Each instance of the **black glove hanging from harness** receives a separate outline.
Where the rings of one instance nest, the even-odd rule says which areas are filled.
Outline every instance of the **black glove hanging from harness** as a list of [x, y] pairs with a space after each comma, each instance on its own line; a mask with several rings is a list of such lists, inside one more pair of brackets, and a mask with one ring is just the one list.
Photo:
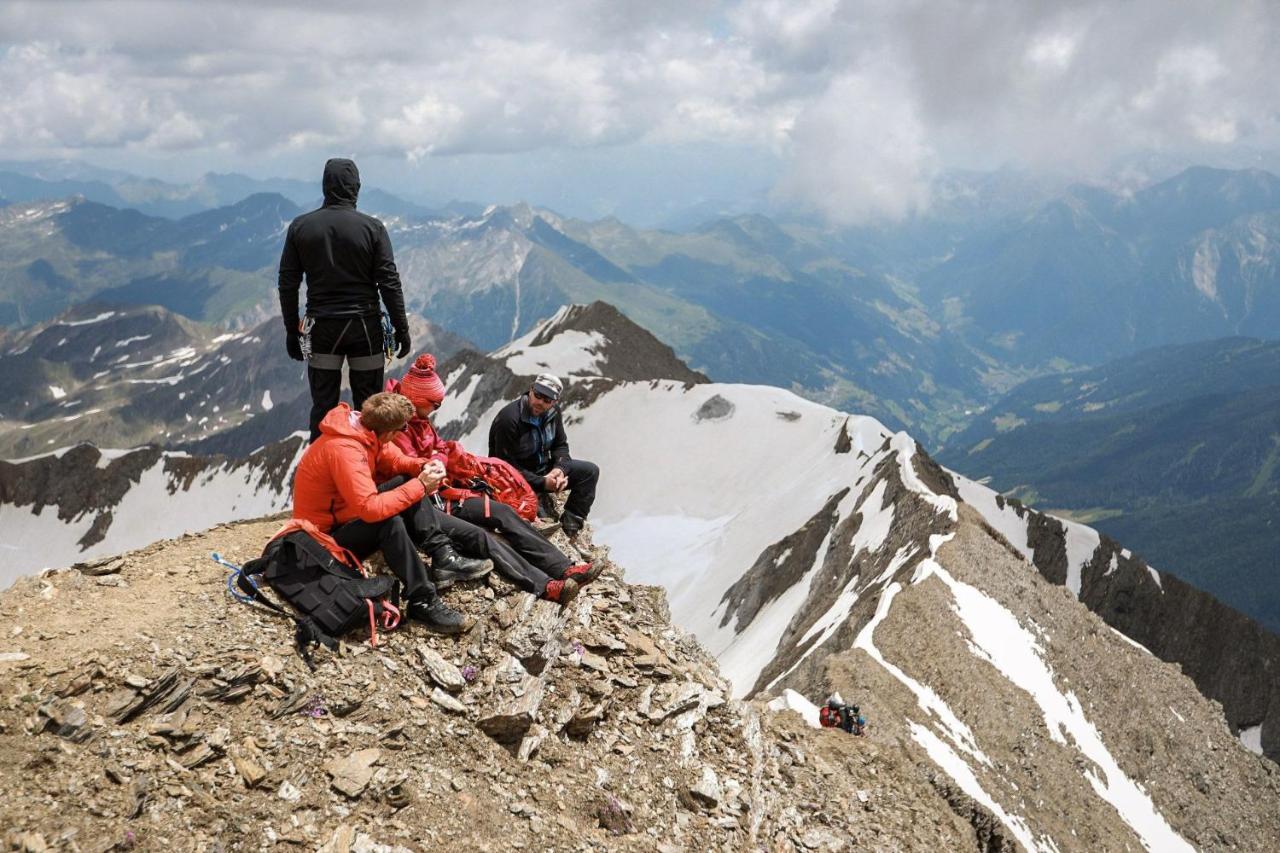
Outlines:
[[396, 358], [402, 359], [407, 357], [411, 351], [411, 338], [408, 326], [394, 329], [394, 338], [397, 347], [396, 354]]

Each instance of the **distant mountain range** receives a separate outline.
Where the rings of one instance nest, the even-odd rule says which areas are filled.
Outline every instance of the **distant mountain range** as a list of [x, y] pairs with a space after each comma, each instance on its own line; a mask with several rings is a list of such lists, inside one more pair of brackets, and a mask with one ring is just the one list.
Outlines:
[[[684, 232], [638, 229], [614, 219], [584, 222], [523, 205], [437, 214], [371, 191], [362, 194], [362, 206], [385, 219], [392, 234], [411, 309], [483, 347], [495, 347], [526, 331], [562, 303], [605, 299], [657, 334], [691, 364], [716, 379], [780, 385], [831, 405], [870, 414], [940, 444], [1002, 393], [1034, 375], [1102, 363], [1149, 346], [1237, 334], [1268, 337], [1280, 328], [1280, 180], [1265, 172], [1196, 168], [1128, 196], [1077, 186], [1042, 203], [1051, 188], [1007, 175], [954, 176], [931, 215], [896, 225], [832, 231], [806, 222], [780, 223], [756, 214], [718, 219]], [[0, 324], [28, 326], [85, 300], [120, 305], [157, 304], [199, 321], [249, 327], [274, 314], [274, 269], [284, 226], [315, 197], [305, 182], [257, 181], [236, 176], [206, 176], [199, 204], [220, 201], [242, 191], [272, 189], [174, 220], [84, 199], [25, 201], [0, 210]], [[107, 173], [52, 169], [8, 191], [0, 180], [0, 195], [64, 192], [94, 181], [113, 190], [120, 204], [145, 192], [138, 179]]]
[[[289, 359], [280, 340], [280, 320], [273, 318], [250, 330], [231, 332], [201, 324], [157, 306], [120, 306], [99, 304], [77, 306], [50, 323], [10, 335], [0, 346], [0, 394], [6, 403], [0, 417], [0, 458], [10, 460], [66, 449], [86, 440], [101, 446], [126, 447], [153, 444], [199, 452], [246, 456], [254, 449], [283, 438], [307, 422], [310, 404], [304, 365]], [[467, 346], [467, 342], [416, 317], [410, 323], [416, 345], [443, 358]]]
[[1234, 335], [1275, 336], [1280, 330], [1280, 178], [1265, 172], [1192, 168], [1171, 179], [1126, 196], [1080, 186], [1025, 217], [1010, 219], [959, 244], [952, 256], [920, 277], [921, 292], [938, 320], [959, 333], [972, 346], [1008, 364], [1040, 371], [1057, 364], [1092, 365], [1152, 346]]
[[[260, 179], [234, 173], [208, 173], [192, 183], [178, 184], [67, 161], [0, 161], [0, 199], [10, 203], [56, 199], [79, 195], [90, 201], [123, 209], [131, 209], [150, 216], [176, 219], [216, 208], [230, 206], [252, 195], [266, 193], [282, 195], [296, 205], [309, 208], [321, 202], [320, 182], [278, 178]], [[450, 215], [479, 212], [481, 206], [457, 201], [440, 203], [408, 199], [374, 186], [362, 188], [362, 199], [366, 206], [383, 214], [402, 216]]]
[[1156, 565], [1188, 580], [1280, 632], [1280, 409], [1280, 342], [1243, 338], [1226, 339], [1156, 348], [1085, 371], [1044, 377], [1020, 385], [949, 442], [938, 458], [953, 469], [974, 477], [990, 476], [993, 487], [1059, 514], [1066, 513], [1123, 541]]

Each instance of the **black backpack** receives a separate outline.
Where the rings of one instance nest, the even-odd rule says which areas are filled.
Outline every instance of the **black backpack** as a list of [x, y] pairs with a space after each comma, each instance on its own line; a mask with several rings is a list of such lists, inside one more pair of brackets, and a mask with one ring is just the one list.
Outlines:
[[[310, 666], [310, 646], [320, 643], [331, 649], [337, 649], [337, 637], [366, 622], [370, 624], [376, 645], [376, 626], [393, 627], [399, 618], [399, 581], [385, 576], [367, 577], [339, 561], [322, 545], [304, 531], [298, 530], [269, 541], [261, 557], [246, 562], [237, 578], [237, 585], [246, 596], [294, 620], [297, 626], [296, 641], [299, 652]], [[293, 616], [267, 597], [250, 578], [260, 574], [276, 593], [293, 607], [297, 614]]]

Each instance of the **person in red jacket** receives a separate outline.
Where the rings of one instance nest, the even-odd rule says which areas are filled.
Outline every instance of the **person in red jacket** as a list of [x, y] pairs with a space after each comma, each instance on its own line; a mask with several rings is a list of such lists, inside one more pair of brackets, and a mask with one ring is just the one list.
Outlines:
[[[590, 563], [573, 564], [565, 555], [506, 504], [469, 491], [462, 499], [450, 501], [449, 508], [455, 523], [478, 526], [502, 535], [488, 537], [488, 554], [500, 572], [518, 586], [540, 596], [563, 602], [566, 596], [565, 588], [570, 586], [570, 593], [599, 576], [604, 564], [594, 568]], [[422, 354], [398, 384], [392, 380], [388, 386], [409, 399], [415, 408], [415, 416], [392, 440], [409, 457], [443, 463], [448, 461], [450, 444], [439, 437], [430, 418], [445, 397], [445, 387], [435, 368], [435, 358], [429, 354]], [[446, 531], [451, 533], [448, 522], [441, 522]]]
[[[293, 518], [313, 524], [362, 560], [380, 549], [388, 565], [403, 584], [407, 616], [440, 633], [460, 633], [470, 629], [475, 622], [444, 604], [417, 549], [425, 549], [436, 563], [447, 564], [464, 561], [454, 553], [433, 509], [423, 499], [438, 488], [444, 477], [444, 466], [405, 456], [391, 440], [414, 414], [414, 405], [402, 396], [383, 392], [368, 397], [358, 414], [343, 402], [329, 411], [320, 424], [320, 437], [306, 449], [295, 472]], [[380, 491], [374, 477], [391, 478]]]

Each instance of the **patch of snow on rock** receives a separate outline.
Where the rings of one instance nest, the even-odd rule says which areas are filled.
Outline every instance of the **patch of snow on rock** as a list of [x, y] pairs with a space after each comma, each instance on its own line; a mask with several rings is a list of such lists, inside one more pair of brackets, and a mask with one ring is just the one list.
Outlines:
[[534, 375], [544, 372], [554, 373], [563, 380], [567, 376], [600, 375], [601, 363], [599, 356], [607, 342], [601, 333], [566, 330], [558, 333], [548, 343], [538, 346], [524, 344], [525, 337], [495, 352], [495, 358], [505, 359], [508, 369], [517, 375]]
[[1263, 755], [1262, 740], [1262, 724], [1242, 729], [1239, 736], [1241, 743], [1250, 751], [1257, 755]]
[[1111, 804], [1148, 849], [1162, 851], [1193, 851], [1192, 847], [1173, 830], [1142, 788], [1125, 774], [1104, 744], [1099, 732], [1085, 716], [1081, 705], [1073, 693], [1060, 690], [1034, 636], [1020, 625], [1015, 615], [994, 599], [976, 588], [957, 580], [939, 566], [934, 572], [951, 590], [955, 603], [955, 611], [970, 632], [972, 649], [995, 667], [1013, 684], [1028, 693], [1041, 709], [1050, 736], [1060, 744], [1073, 744], [1101, 773], [1101, 777], [1087, 767], [1082, 772], [1099, 797]]
[[965, 793], [992, 812], [1028, 851], [1050, 851], [1058, 849], [1051, 842], [1044, 844], [1037, 843], [1024, 819], [1008, 813], [986, 792], [968, 764], [946, 743], [931, 730], [913, 721], [908, 721], [913, 739], [923, 747], [931, 759], [951, 777]]
[[1095, 530], [1079, 523], [1058, 519], [1064, 525], [1067, 556], [1067, 572], [1066, 585], [1078, 599], [1080, 595], [1082, 583], [1082, 569], [1092, 558], [1101, 541], [1099, 535]]
[[798, 712], [809, 727], [820, 728], [818, 707], [804, 696], [793, 689], [788, 688], [768, 703], [768, 708], [776, 713], [788, 710]]
[[92, 324], [104, 321], [114, 316], [116, 312], [112, 311], [107, 311], [87, 319], [75, 321], [59, 321], [56, 325], [75, 327]]
[[948, 495], [938, 495], [928, 488], [915, 472], [912, 462], [917, 449], [917, 443], [905, 431], [894, 434], [890, 446], [898, 453], [901, 474], [905, 486], [920, 495], [933, 505], [937, 511], [945, 513], [953, 520], [958, 520], [956, 500]]
[[998, 492], [973, 481], [953, 473], [962, 500], [976, 509], [991, 527], [999, 533], [1030, 562], [1034, 557], [1028, 543], [1026, 519], [1019, 517], [1016, 511], [1006, 503], [1002, 509], [997, 502]]
[[[454, 383], [460, 370], [446, 380], [446, 387], [449, 391], [434, 415], [434, 423], [441, 425], [446, 424], [453, 420], [464, 416], [483, 377], [481, 373], [474, 374], [460, 391], [454, 392]], [[487, 432], [490, 421], [483, 421], [482, 425]]]
[[903, 670], [886, 660], [874, 643], [874, 631], [887, 615], [897, 594], [902, 588], [901, 583], [895, 582], [884, 590], [877, 604], [876, 612], [870, 622], [860, 631], [853, 644], [853, 648], [861, 648], [915, 695], [921, 708], [934, 716], [951, 741], [983, 764], [991, 766], [992, 762], [980, 749], [972, 732], [966, 724], [962, 722], [945, 701], [930, 688], [907, 675]]

